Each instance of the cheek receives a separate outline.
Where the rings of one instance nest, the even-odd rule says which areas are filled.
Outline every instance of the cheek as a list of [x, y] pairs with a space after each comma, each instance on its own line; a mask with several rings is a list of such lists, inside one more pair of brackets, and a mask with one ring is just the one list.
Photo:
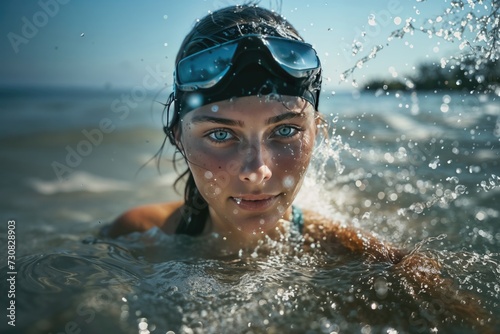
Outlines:
[[[197, 146], [190, 146], [186, 148], [186, 155], [191, 169], [199, 170], [204, 172], [210, 172], [215, 175], [223, 171], [228, 171], [232, 161], [234, 161], [234, 155], [231, 154], [231, 152], [223, 152], [215, 150], [211, 150], [206, 147], [202, 145]], [[208, 175], [211, 173], [205, 173]]]
[[314, 141], [312, 137], [306, 133], [298, 140], [292, 143], [283, 145], [277, 150], [276, 154], [277, 158], [276, 160], [278, 164], [289, 169], [301, 169], [307, 166], [311, 158], [314, 145]]
[[275, 152], [275, 166], [273, 174], [279, 178], [283, 184], [284, 188], [291, 189], [300, 184], [300, 183], [304, 176], [311, 160], [314, 143], [310, 136], [304, 136], [295, 143], [283, 146]]
[[190, 169], [194, 179], [196, 186], [200, 193], [205, 199], [208, 203], [212, 199], [218, 198], [224, 191], [229, 184], [228, 179], [222, 169], [218, 170], [218, 166], [214, 164], [208, 163], [204, 167], [190, 163]]
[[234, 176], [232, 164], [232, 158], [231, 154], [223, 154], [208, 150], [207, 148], [202, 145], [198, 145], [194, 144], [186, 148], [186, 155], [188, 156], [189, 164], [189, 168], [193, 176], [196, 186], [204, 198], [209, 202], [213, 199], [215, 199], [226, 192], [230, 185]]

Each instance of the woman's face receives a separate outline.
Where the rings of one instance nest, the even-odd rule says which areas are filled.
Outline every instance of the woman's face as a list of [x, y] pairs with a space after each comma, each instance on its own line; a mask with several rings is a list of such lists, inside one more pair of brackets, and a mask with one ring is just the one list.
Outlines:
[[178, 138], [198, 189], [209, 205], [211, 232], [226, 234], [231, 231], [237, 231], [252, 235], [264, 233], [275, 227], [279, 219], [285, 216], [299, 189], [311, 157], [317, 131], [314, 108], [302, 98], [283, 96], [281, 101], [270, 101], [267, 97], [248, 96], [206, 105], [188, 113], [181, 121], [181, 130]]

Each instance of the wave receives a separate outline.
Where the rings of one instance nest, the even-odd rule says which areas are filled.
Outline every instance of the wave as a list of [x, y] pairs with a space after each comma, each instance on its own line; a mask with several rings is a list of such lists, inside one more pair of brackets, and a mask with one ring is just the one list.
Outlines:
[[28, 179], [27, 183], [37, 192], [44, 195], [52, 195], [60, 193], [85, 192], [96, 193], [119, 191], [125, 191], [130, 190], [131, 186], [129, 183], [123, 181], [102, 177], [86, 172], [80, 171], [76, 171], [69, 176], [66, 180], [62, 181], [58, 179], [50, 180], [48, 181], [36, 178]]

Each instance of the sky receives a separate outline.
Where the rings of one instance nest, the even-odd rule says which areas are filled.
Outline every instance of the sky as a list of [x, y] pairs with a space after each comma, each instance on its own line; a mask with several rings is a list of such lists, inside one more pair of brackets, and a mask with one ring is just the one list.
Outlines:
[[[171, 85], [174, 59], [182, 40], [198, 19], [219, 8], [242, 3], [230, 0], [111, 0], [103, 1], [61, 0], [2, 0], [0, 4], [0, 86], [53, 86], [125, 88], [140, 85], [148, 75], [165, 81], [165, 85]], [[450, 43], [435, 37], [431, 39], [421, 32], [388, 42], [388, 37], [392, 31], [402, 27], [407, 18], [414, 18], [417, 23], [437, 16], [449, 5], [447, 0], [418, 1], [414, 0], [356, 0], [352, 1], [326, 0], [261, 0], [259, 6], [277, 11], [287, 18], [299, 31], [304, 39], [315, 47], [322, 62], [325, 87], [333, 91], [354, 88], [353, 80], [359, 85], [373, 78], [410, 75], [419, 63], [436, 60], [459, 52], [457, 43]], [[385, 46], [375, 58], [356, 70], [347, 82], [341, 82], [340, 75], [346, 70], [354, 66], [360, 58], [369, 54], [371, 49], [378, 45]], [[354, 40], [361, 42], [363, 49], [356, 55], [352, 56], [351, 47]]]

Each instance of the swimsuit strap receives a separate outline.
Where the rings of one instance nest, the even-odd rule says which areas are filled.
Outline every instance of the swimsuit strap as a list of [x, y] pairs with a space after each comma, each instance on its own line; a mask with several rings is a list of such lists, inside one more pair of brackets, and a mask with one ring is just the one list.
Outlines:
[[[183, 219], [179, 225], [176, 230], [176, 234], [198, 235], [202, 233], [205, 223], [206, 219], [202, 214], [201, 217], [196, 217], [194, 222], [190, 221], [194, 218], [190, 216], [187, 222]], [[298, 207], [292, 204], [292, 217], [291, 222], [296, 228], [299, 233], [302, 234], [304, 224], [303, 211]], [[208, 215], [208, 211], [204, 215]]]
[[294, 226], [296, 226], [297, 230], [302, 234], [303, 227], [304, 225], [304, 221], [303, 214], [302, 210], [298, 207], [294, 205], [292, 205], [292, 217], [291, 221]]

